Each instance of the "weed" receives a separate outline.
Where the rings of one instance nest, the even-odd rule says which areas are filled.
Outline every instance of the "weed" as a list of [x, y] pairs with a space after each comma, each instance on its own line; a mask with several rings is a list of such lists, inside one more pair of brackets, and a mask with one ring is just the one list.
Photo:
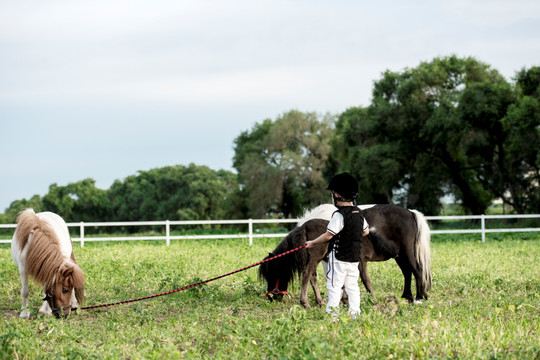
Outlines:
[[[0, 358], [60, 358], [65, 359], [100, 358], [300, 358], [452, 358], [538, 358], [540, 354], [540, 266], [540, 236], [509, 234], [503, 239], [481, 243], [477, 236], [469, 238], [464, 234], [465, 241], [454, 235], [434, 237], [432, 244], [433, 287], [428, 300], [419, 305], [412, 305], [398, 298], [402, 291], [403, 277], [395, 262], [368, 263], [376, 302], [362, 289], [361, 315], [354, 321], [349, 318], [346, 309], [342, 309], [337, 322], [315, 303], [311, 289], [308, 297], [312, 308], [306, 310], [299, 305], [299, 281], [289, 287], [290, 298], [270, 303], [264, 298], [265, 286], [258, 280], [256, 268], [167, 296], [96, 310], [81, 310], [66, 320], [41, 317], [25, 320], [5, 315], [0, 326]], [[159, 293], [197, 283], [257, 262], [276, 246], [279, 239], [261, 239], [250, 247], [238, 240], [197, 240], [175, 241], [168, 247], [149, 242], [103, 243], [88, 243], [84, 249], [75, 248], [75, 254], [87, 278], [86, 305], [114, 302]], [[8, 247], [0, 247], [0, 272], [4, 285], [0, 290], [0, 308], [6, 314], [20, 308], [20, 281]], [[30, 303], [33, 313], [37, 312], [42, 296], [40, 286], [30, 283]], [[324, 276], [319, 268], [319, 288], [325, 297]]]

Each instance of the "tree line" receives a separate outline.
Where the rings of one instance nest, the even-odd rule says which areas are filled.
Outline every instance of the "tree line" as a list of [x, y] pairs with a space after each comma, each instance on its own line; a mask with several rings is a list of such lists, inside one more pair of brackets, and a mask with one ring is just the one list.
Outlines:
[[352, 107], [337, 115], [288, 111], [274, 119], [265, 119], [239, 135], [234, 141], [233, 167], [237, 171], [215, 170], [194, 164], [170, 166], [143, 171], [114, 182], [108, 190], [96, 188], [94, 179], [86, 179], [63, 186], [52, 184], [47, 194], [14, 201], [0, 218], [0, 222], [11, 223], [23, 208], [32, 207], [37, 211], [55, 211], [69, 221], [112, 221], [261, 218], [270, 216], [293, 217], [301, 215], [304, 210], [330, 200], [325, 184], [336, 172], [349, 171], [360, 183], [358, 203], [393, 203], [420, 210], [427, 214], [437, 214], [442, 206], [440, 198], [451, 195], [466, 213], [483, 214], [494, 199], [499, 199], [519, 213], [539, 213], [540, 207], [540, 67], [523, 68], [517, 72], [511, 83], [490, 66], [470, 57], [448, 56], [423, 63], [399, 72], [387, 71], [374, 84], [371, 104], [365, 107]]

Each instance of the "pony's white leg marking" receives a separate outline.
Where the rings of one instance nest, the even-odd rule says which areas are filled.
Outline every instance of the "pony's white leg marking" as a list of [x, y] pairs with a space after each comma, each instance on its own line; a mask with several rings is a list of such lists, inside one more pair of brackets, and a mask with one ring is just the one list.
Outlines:
[[422, 303], [422, 301], [420, 300], [415, 300], [414, 299], [413, 304], [417, 305], [421, 305]]
[[[328, 272], [329, 266], [328, 262], [324, 260], [322, 260], [323, 268], [323, 272], [325, 281], [326, 283], [326, 277]], [[327, 297], [323, 299], [323, 303], [327, 303], [328, 299], [328, 296], [325, 296]]]
[[21, 312], [19, 316], [21, 318], [29, 318], [30, 314], [30, 312], [28, 309], [28, 293], [29, 295], [28, 281], [27, 274], [26, 274], [25, 270], [20, 271], [21, 283], [22, 287], [21, 288], [21, 293], [22, 301]]
[[52, 315], [52, 311], [47, 301], [45, 300], [44, 300], [39, 310], [39, 314], [46, 315]]
[[[17, 267], [19, 271], [20, 278], [21, 284], [21, 300], [22, 298], [21, 312], [19, 316], [21, 318], [29, 318], [30, 312], [28, 309], [28, 297], [29, 293], [28, 282], [28, 277], [24, 266], [26, 255], [27, 250], [28, 246], [24, 249], [20, 249], [18, 245], [18, 235], [16, 230], [13, 236], [11, 246], [12, 258]], [[27, 244], [31, 243], [32, 235], [30, 234]]]
[[[47, 315], [52, 315], [52, 310], [46, 300], [43, 300], [43, 302], [38, 312], [38, 314]], [[44, 288], [44, 296], [46, 297], [47, 295], [45, 287]]]

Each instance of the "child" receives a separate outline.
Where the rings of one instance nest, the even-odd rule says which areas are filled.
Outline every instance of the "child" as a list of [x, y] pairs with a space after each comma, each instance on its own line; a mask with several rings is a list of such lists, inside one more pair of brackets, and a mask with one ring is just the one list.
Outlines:
[[352, 318], [356, 318], [360, 311], [360, 292], [358, 284], [359, 273], [360, 249], [362, 237], [369, 234], [369, 227], [360, 210], [354, 203], [358, 193], [358, 182], [349, 174], [345, 172], [334, 176], [331, 180], [327, 189], [331, 191], [334, 204], [338, 209], [332, 216], [325, 233], [313, 240], [306, 242], [307, 248], [326, 242], [331, 241], [329, 248], [329, 270], [326, 275], [328, 294], [328, 300], [326, 312], [336, 314], [341, 299], [343, 286], [349, 298], [349, 311]]

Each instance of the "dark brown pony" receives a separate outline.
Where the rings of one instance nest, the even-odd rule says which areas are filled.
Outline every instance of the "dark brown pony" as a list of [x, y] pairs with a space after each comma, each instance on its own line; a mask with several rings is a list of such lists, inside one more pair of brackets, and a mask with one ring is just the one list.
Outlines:
[[[374, 297], [371, 284], [366, 265], [368, 261], [384, 261], [394, 258], [404, 275], [404, 289], [401, 296], [411, 302], [429, 298], [427, 294], [431, 287], [430, 254], [430, 229], [423, 215], [419, 211], [405, 209], [394, 205], [375, 205], [373, 206], [363, 206], [363, 214], [370, 226], [370, 234], [362, 239], [361, 258], [359, 265], [360, 276], [367, 291]], [[272, 299], [280, 299], [287, 291], [289, 282], [293, 281], [295, 273], [301, 278], [302, 283], [301, 288], [300, 302], [305, 308], [309, 307], [307, 295], [308, 283], [312, 286], [315, 293], [316, 302], [320, 305], [324, 302], [318, 289], [316, 269], [319, 262], [327, 257], [328, 244], [322, 244], [309, 249], [302, 249], [296, 252], [273, 261], [262, 264], [259, 269], [259, 276], [267, 282], [268, 287], [267, 298]], [[329, 220], [332, 214], [336, 209], [333, 205], [321, 205], [304, 216], [295, 229], [289, 233], [268, 257], [276, 255], [304, 244], [308, 240], [313, 240], [325, 231]], [[413, 298], [411, 288], [412, 274], [415, 278], [416, 288], [416, 298]]]

